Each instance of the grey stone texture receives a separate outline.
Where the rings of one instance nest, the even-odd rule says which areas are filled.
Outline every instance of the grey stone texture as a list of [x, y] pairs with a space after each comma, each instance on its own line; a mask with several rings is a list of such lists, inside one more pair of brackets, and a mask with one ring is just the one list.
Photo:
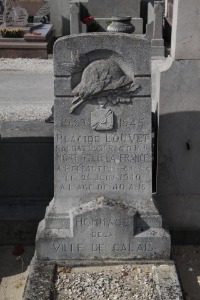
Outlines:
[[78, 3], [70, 3], [70, 34], [76, 34], [80, 32], [80, 3], [76, 2]]
[[107, 28], [107, 31], [110, 32], [128, 33], [130, 34], [134, 32], [135, 28], [131, 23], [131, 17], [126, 17], [127, 16], [123, 17], [113, 17], [111, 18], [112, 22]]
[[174, 0], [173, 9], [172, 33], [171, 44], [171, 54], [172, 58], [177, 59], [200, 59], [200, 24], [199, 20], [200, 12], [200, 0], [193, 0], [189, 1], [185, 0]]
[[[100, 28], [99, 31], [106, 31], [106, 30], [108, 26], [108, 21], [110, 21], [112, 17], [121, 16], [130, 16], [131, 18], [131, 22], [134, 27], [134, 33], [137, 34], [142, 34], [143, 30], [143, 21], [141, 17], [140, 19], [140, 1], [136, 0], [132, 1], [131, 0], [127, 0], [124, 2], [122, 2], [118, 0], [108, 1], [110, 0], [103, 0], [103, 2], [101, 2], [94, 0], [90, 0], [86, 3], [82, 3], [82, 0], [81, 2], [88, 11], [90, 15], [94, 16], [95, 20], [99, 25]], [[74, 29], [74, 25], [72, 24], [76, 21], [73, 21], [73, 17], [71, 14], [70, 19], [70, 27], [72, 27], [71, 32], [75, 33], [79, 33], [83, 32], [82, 25], [80, 24], [77, 32]], [[71, 1], [71, 5], [76, 3], [76, 5], [80, 5], [80, 9], [81, 7], [80, 2]]]
[[113, 16], [120, 16], [118, 15], [127, 16], [131, 16], [133, 19], [134, 17], [139, 18], [140, 16], [140, 0], [124, 0], [123, 2], [120, 0], [111, 0], [113, 1], [105, 0], [100, 1], [96, 0], [88, 0], [88, 8], [91, 15], [92, 15], [96, 18], [109, 18]]
[[155, 17], [154, 12], [154, 1], [148, 1], [147, 6], [147, 23], [152, 23], [150, 22], [154, 21]]
[[[101, 258], [102, 259], [123, 259], [143, 259], [168, 258], [169, 244], [168, 234], [160, 227], [160, 218], [155, 215], [149, 215], [141, 220], [140, 216], [137, 216], [137, 212], [135, 208], [127, 206], [120, 202], [118, 204], [116, 201], [100, 197], [95, 200], [71, 210], [69, 210], [69, 217], [60, 215], [58, 220], [55, 215], [49, 214], [46, 223], [46, 230], [44, 230], [45, 223], [42, 221], [39, 226], [39, 233], [36, 239], [36, 251], [38, 259], [43, 259], [50, 258], [56, 260], [68, 259], [76, 260]], [[58, 238], [48, 239], [52, 234]], [[59, 229], [54, 229], [58, 227], [59, 225]]]
[[65, 35], [70, 34], [70, 0], [49, 0], [50, 6], [50, 14], [51, 22], [54, 26], [55, 34], [56, 37], [59, 37]]
[[74, 3], [70, 3], [70, 34], [75, 34], [80, 32], [80, 3], [76, 2]]
[[162, 229], [162, 221], [151, 198], [152, 190], [152, 184], [151, 125], [150, 54], [150, 43], [145, 39], [123, 34], [117, 34], [99, 33], [99, 34], [86, 34], [62, 38], [57, 41], [54, 47], [55, 92], [56, 96], [54, 105], [55, 113], [55, 164], [54, 168], [55, 182], [54, 199], [47, 209], [45, 217], [39, 227], [36, 240], [36, 251], [38, 259], [88, 259], [103, 258], [118, 259], [127, 257], [131, 259], [136, 258], [154, 259], [159, 258], [169, 258], [170, 246], [169, 234]]
[[[54, 262], [48, 263], [43, 261], [39, 263], [34, 256], [31, 263], [29, 276], [25, 288], [23, 296], [23, 300], [48, 300], [52, 298], [56, 299], [60, 299], [68, 296], [69, 287], [73, 285], [73, 293], [68, 297], [77, 299], [83, 297], [83, 293], [90, 297], [93, 286], [100, 289], [100, 284], [106, 280], [107, 276], [109, 276], [109, 286], [107, 283], [105, 289], [113, 299], [112, 294], [119, 296], [120, 292], [124, 290], [124, 295], [126, 295], [127, 287], [132, 286], [131, 279], [127, 281], [127, 277], [135, 276], [134, 291], [134, 298], [141, 297], [138, 299], [150, 299], [149, 296], [153, 295], [153, 299], [162, 300], [182, 300], [183, 298], [175, 266], [172, 262], [167, 263], [162, 261], [158, 263], [154, 262], [146, 264], [144, 263], [139, 264], [121, 261], [116, 267], [111, 260], [106, 262], [96, 261], [96, 267], [83, 268], [78, 265], [76, 268], [72, 268], [68, 267], [70, 262], [62, 261], [62, 267], [57, 267]], [[121, 272], [126, 272], [129, 276], [124, 276], [124, 280], [120, 280], [120, 286], [114, 284], [119, 282], [119, 278], [122, 278]], [[81, 264], [85, 265], [84, 260]], [[83, 292], [79, 291], [83, 288]]]
[[200, 60], [182, 60], [174, 61], [169, 57], [161, 70], [157, 72], [157, 95], [160, 99], [159, 108], [159, 124], [158, 147], [158, 166], [157, 189], [157, 196], [159, 209], [170, 227], [177, 230], [190, 229], [199, 230], [199, 213], [200, 205], [199, 200], [200, 188], [199, 184], [200, 178], [199, 155], [199, 132], [200, 124], [199, 103], [200, 81]]
[[149, 2], [148, 5], [148, 23], [146, 27], [146, 38], [148, 38], [151, 42], [151, 46], [152, 56], [154, 59], [157, 58], [164, 57], [165, 47], [164, 49], [163, 30], [163, 16], [164, 8], [162, 3], [158, 1], [153, 1], [155, 2]]
[[17, 0], [7, 0], [5, 3], [4, 11], [3, 14], [3, 18], [4, 24], [8, 27], [12, 26], [19, 27], [23, 27], [27, 25], [28, 21], [28, 14], [26, 9], [22, 8]]
[[53, 293], [53, 282], [55, 274], [56, 269], [56, 265], [54, 264], [49, 265], [45, 263], [39, 262], [34, 257], [31, 262], [30, 266], [29, 267], [29, 274], [24, 291], [22, 300], [47, 300], [51, 299], [52, 295], [56, 296]]

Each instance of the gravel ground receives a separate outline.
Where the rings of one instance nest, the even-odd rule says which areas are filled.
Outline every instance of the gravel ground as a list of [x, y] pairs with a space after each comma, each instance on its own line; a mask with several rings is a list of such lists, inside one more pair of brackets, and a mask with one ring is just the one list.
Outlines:
[[51, 59], [47, 60], [41, 59], [28, 59], [20, 58], [14, 59], [0, 58], [0, 71], [22, 71], [28, 73], [32, 73], [49, 74], [53, 74], [53, 60]]
[[93, 268], [77, 268], [71, 269], [62, 267], [58, 268], [57, 279], [55, 286], [57, 293], [57, 300], [72, 299], [70, 300], [81, 299], [87, 300], [91, 299], [96, 300], [96, 299], [123, 300], [135, 299], [142, 300], [147, 300], [149, 299], [154, 300], [159, 299], [158, 291], [156, 287], [156, 283], [153, 278], [153, 268], [149, 266], [133, 267], [129, 264], [124, 266], [100, 267]]
[[0, 61], [0, 121], [19, 121], [40, 120], [44, 121], [51, 113], [51, 108], [53, 104], [54, 97], [53, 86], [53, 60], [27, 59], [5, 59], [1, 58]]
[[30, 104], [9, 105], [4, 104], [0, 109], [0, 121], [33, 121], [38, 120], [43, 121], [48, 118], [51, 114], [51, 112], [52, 104], [34, 104], [36, 105]]

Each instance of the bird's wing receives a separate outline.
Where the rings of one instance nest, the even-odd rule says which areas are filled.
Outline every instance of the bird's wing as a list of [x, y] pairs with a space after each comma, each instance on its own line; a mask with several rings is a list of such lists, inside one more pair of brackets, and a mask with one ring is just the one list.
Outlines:
[[86, 79], [85, 82], [84, 86], [82, 83], [81, 97], [83, 98], [86, 98], [93, 95], [97, 94], [106, 89], [106, 86], [110, 83], [111, 79], [111, 77], [108, 70], [99, 70], [96, 68], [94, 68], [90, 75], [90, 79], [89, 77], [86, 83]]

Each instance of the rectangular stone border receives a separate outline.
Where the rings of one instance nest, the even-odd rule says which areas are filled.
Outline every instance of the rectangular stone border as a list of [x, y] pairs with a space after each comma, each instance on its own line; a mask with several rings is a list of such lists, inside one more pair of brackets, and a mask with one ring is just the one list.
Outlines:
[[[96, 261], [78, 260], [74, 261], [72, 260], [68, 262], [64, 261], [60, 261], [59, 265], [62, 266], [78, 267], [81, 266], [90, 266], [92, 262], [92, 266], [107, 266], [129, 264], [141, 265], [146, 264], [150, 264], [155, 266], [157, 270], [154, 279], [159, 289], [160, 300], [172, 300], [177, 299], [182, 300], [182, 294], [175, 266], [173, 261], [169, 260], [165, 261], [152, 261], [148, 263], [147, 261], [132, 261], [128, 260], [114, 261], [102, 261], [98, 260]], [[29, 267], [29, 275], [26, 283], [22, 300], [49, 300], [54, 299], [54, 281], [57, 268], [57, 264], [53, 261], [49, 262], [40, 261], [34, 256]]]

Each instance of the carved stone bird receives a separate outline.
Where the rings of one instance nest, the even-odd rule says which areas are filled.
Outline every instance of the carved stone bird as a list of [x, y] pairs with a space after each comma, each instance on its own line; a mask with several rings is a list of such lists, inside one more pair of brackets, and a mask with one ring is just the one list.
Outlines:
[[82, 75], [81, 82], [74, 88], [72, 92], [74, 96], [72, 103], [73, 104], [70, 109], [70, 114], [80, 105], [87, 100], [92, 100], [98, 98], [99, 105], [101, 101], [101, 106], [104, 107], [108, 100], [115, 104], [121, 102], [131, 102], [131, 94], [137, 90], [141, 85], [137, 83], [134, 80], [127, 76], [125, 74], [119, 66], [114, 60], [105, 60], [101, 59], [93, 62], [87, 66], [84, 70]]

